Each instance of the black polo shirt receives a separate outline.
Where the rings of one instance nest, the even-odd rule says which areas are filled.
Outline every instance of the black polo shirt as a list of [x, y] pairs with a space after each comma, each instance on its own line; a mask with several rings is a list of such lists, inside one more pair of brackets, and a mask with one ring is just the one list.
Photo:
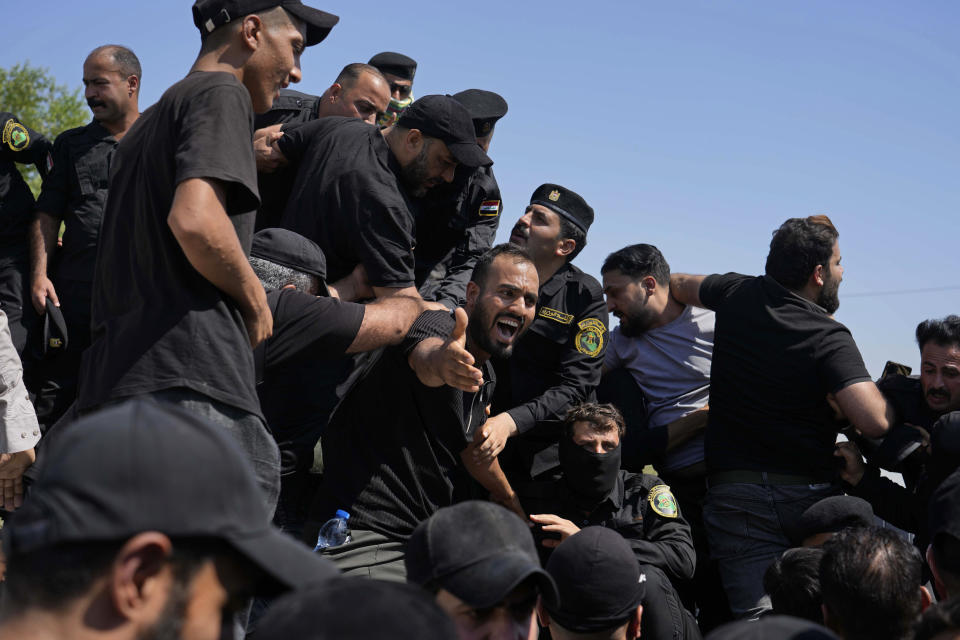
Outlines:
[[27, 233], [32, 217], [35, 202], [32, 192], [14, 164], [18, 163], [35, 165], [41, 176], [45, 177], [52, 164], [51, 150], [52, 146], [44, 136], [24, 125], [11, 113], [0, 110], [0, 260], [11, 252], [26, 254], [28, 244]]
[[414, 218], [398, 180], [399, 166], [378, 128], [355, 118], [330, 116], [290, 129], [286, 126], [278, 147], [287, 159], [298, 166], [298, 174], [280, 225], [314, 240], [323, 250], [327, 260], [327, 281], [332, 283], [350, 274], [357, 265], [363, 263], [371, 286], [401, 288], [414, 286]]
[[833, 452], [837, 431], [826, 396], [852, 384], [871, 380], [850, 331], [816, 304], [788, 290], [768, 276], [755, 277], [732, 273], [707, 276], [698, 292], [703, 305], [716, 312], [715, 339], [711, 373], [710, 408], [705, 444], [707, 472], [742, 469], [804, 475], [826, 480], [833, 476]]
[[257, 204], [256, 171], [252, 145], [253, 113], [248, 91], [232, 74], [220, 72], [194, 72], [168, 89], [157, 103], [144, 112], [120, 142], [114, 157], [111, 187], [100, 235], [92, 309], [92, 344], [84, 353], [78, 398], [80, 409], [89, 409], [114, 399], [181, 386], [259, 416], [260, 410], [256, 394], [253, 355], [243, 320], [236, 303], [192, 267], [167, 223], [177, 184], [190, 178], [204, 178], [217, 181], [225, 188], [227, 213], [244, 251], [249, 253]]
[[493, 245], [502, 210], [501, 194], [491, 167], [467, 167], [461, 164], [457, 169], [454, 181], [434, 187], [422, 198], [415, 199], [416, 215], [415, 281], [423, 299], [441, 302], [453, 309], [465, 303], [467, 286], [478, 259]]
[[[378, 358], [371, 358], [365, 371], [335, 412], [323, 435], [324, 483], [314, 511], [315, 519], [322, 522], [340, 508], [350, 512], [350, 527], [377, 532], [394, 540], [405, 541], [419, 523], [441, 508], [470, 497], [473, 481], [460, 461], [460, 454], [468, 445], [475, 431], [486, 420], [485, 409], [494, 384], [492, 368], [484, 366], [485, 384], [479, 393], [465, 393], [448, 386], [433, 388], [422, 385], [407, 363], [407, 350], [402, 345], [385, 349]], [[448, 334], [454, 322], [448, 318]]]
[[601, 287], [596, 279], [568, 263], [561, 268], [545, 283], [541, 283], [535, 320], [516, 346], [510, 358], [493, 360], [499, 382], [492, 409], [493, 415], [506, 411], [515, 420], [519, 434], [507, 440], [507, 446], [500, 459], [501, 465], [511, 478], [534, 477], [558, 466], [557, 446], [561, 420], [569, 408], [595, 398], [595, 389], [600, 380], [605, 349], [608, 341], [608, 314]]
[[56, 250], [56, 268], [49, 271], [54, 278], [91, 282], [93, 278], [99, 234], [110, 182], [110, 167], [118, 142], [99, 122], [92, 121], [87, 125], [66, 131], [57, 136], [53, 146], [53, 168], [44, 183], [37, 204], [37, 209], [65, 222], [62, 246]]
[[281, 450], [281, 473], [288, 474], [311, 467], [314, 446], [338, 400], [336, 388], [345, 376], [344, 368], [351, 366], [353, 360], [344, 356], [358, 333], [364, 316], [365, 306], [326, 297], [318, 297], [291, 289], [268, 291], [267, 298], [274, 317], [273, 333], [255, 352], [257, 371], [257, 391], [266, 421]]

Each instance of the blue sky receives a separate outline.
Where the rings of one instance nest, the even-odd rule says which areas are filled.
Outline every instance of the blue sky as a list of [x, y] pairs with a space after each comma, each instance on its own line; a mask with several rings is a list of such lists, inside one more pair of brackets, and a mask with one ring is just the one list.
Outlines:
[[[328, 39], [303, 56], [303, 91], [321, 93], [345, 63], [366, 60], [379, 50], [399, 50], [420, 61], [414, 94], [449, 93], [473, 87], [497, 91], [507, 99], [511, 110], [498, 126], [491, 151], [506, 207], [498, 239], [505, 240], [536, 185], [554, 181], [581, 193], [598, 216], [578, 265], [595, 276], [606, 254], [633, 242], [652, 242], [664, 252], [674, 271], [762, 273], [771, 232], [786, 218], [824, 212], [838, 225], [845, 275], [837, 318], [851, 328], [872, 374], [877, 375], [888, 358], [918, 367], [913, 331], [919, 320], [960, 312], [960, 4], [949, 0], [922, 2], [653, 2], [489, 2], [469, 8], [465, 3], [418, 2], [362, 3], [337, 0], [315, 5], [342, 17]], [[83, 57], [94, 47], [111, 41], [133, 47], [145, 67], [141, 107], [146, 107], [188, 70], [200, 44], [187, 1], [88, 0], [82, 3], [54, 0], [17, 11], [16, 29], [5, 29], [0, 67], [26, 60], [49, 69], [60, 82], [79, 87]]]

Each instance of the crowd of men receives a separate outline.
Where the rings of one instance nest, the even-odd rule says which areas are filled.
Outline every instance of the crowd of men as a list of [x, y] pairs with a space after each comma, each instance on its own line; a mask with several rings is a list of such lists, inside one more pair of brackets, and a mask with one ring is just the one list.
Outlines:
[[[508, 113], [505, 98], [481, 88], [413, 98], [416, 60], [390, 51], [348, 65], [319, 97], [286, 89], [301, 79], [300, 54], [326, 37], [339, 18], [293, 0], [197, 0], [192, 9], [202, 48], [190, 72], [142, 114], [137, 104], [143, 73], [134, 51], [119, 45], [98, 46], [82, 64], [91, 123], [48, 139], [11, 113], [0, 112], [0, 473], [4, 563], [0, 638], [362, 638], [560, 639], [832, 638], [960, 638], [960, 550], [960, 316], [922, 320], [916, 330], [922, 371], [890, 363], [879, 381], [871, 379], [850, 330], [834, 319], [843, 272], [837, 229], [826, 215], [789, 219], [773, 232], [764, 274], [679, 275], [652, 244], [631, 244], [607, 256], [598, 280], [574, 265], [598, 213], [575, 190], [548, 182], [534, 188], [528, 204], [504, 210], [489, 154], [496, 123]], [[34, 164], [44, 180], [36, 201], [14, 163]], [[501, 215], [514, 215], [509, 243], [493, 246]]]

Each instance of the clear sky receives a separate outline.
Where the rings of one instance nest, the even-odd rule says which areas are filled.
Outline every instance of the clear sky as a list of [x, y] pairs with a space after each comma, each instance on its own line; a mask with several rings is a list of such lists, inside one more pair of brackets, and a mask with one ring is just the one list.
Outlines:
[[[960, 5], [954, 0], [906, 2], [888, 0], [773, 2], [766, 0], [663, 2], [490, 1], [479, 3], [417, 1], [364, 3], [333, 0], [315, 5], [342, 18], [327, 40], [304, 53], [302, 91], [321, 94], [345, 63], [365, 60], [382, 49], [404, 52], [419, 61], [414, 95], [484, 88], [503, 94], [511, 108], [497, 128], [491, 151], [505, 206], [498, 239], [504, 241], [538, 184], [558, 182], [582, 194], [598, 214], [577, 265], [597, 277], [605, 255], [635, 241], [658, 245], [675, 271], [762, 273], [771, 232], [788, 217], [827, 213], [839, 228], [845, 273], [838, 319], [850, 327], [875, 377], [888, 358], [919, 367], [913, 332], [919, 320], [960, 312]], [[132, 47], [145, 68], [141, 105], [147, 107], [188, 70], [200, 45], [187, 0], [88, 0], [81, 2], [50, 0], [20, 7], [0, 46], [0, 67], [23, 61], [48, 68], [60, 82], [79, 87], [83, 58], [94, 46], [110, 42]]]

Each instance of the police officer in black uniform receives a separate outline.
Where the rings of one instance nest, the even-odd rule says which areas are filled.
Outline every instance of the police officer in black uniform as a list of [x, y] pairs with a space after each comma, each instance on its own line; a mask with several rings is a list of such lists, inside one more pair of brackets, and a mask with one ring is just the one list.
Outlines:
[[34, 197], [29, 187], [17, 169], [14, 163], [33, 164], [44, 179], [52, 166], [51, 143], [42, 135], [25, 125], [11, 113], [0, 110], [0, 180], [0, 308], [7, 316], [13, 342], [18, 354], [22, 354], [27, 335], [28, 319], [33, 317], [29, 311], [29, 300], [24, 283], [29, 281], [28, 231], [35, 204]]
[[[441, 302], [452, 309], [464, 303], [467, 283], [474, 266], [481, 255], [493, 245], [502, 209], [500, 191], [491, 166], [474, 168], [462, 166], [457, 169], [454, 181], [431, 189], [426, 196], [415, 201], [417, 226], [415, 254], [415, 280], [423, 299]], [[472, 88], [452, 96], [467, 108], [473, 120], [478, 144], [488, 153], [496, 122], [505, 115], [508, 107], [506, 101], [496, 93]]]
[[379, 119], [378, 123], [382, 128], [395, 123], [402, 112], [415, 101], [412, 91], [413, 82], [417, 68], [417, 62], [408, 56], [394, 52], [382, 52], [375, 55], [369, 60], [369, 64], [377, 68], [383, 74], [390, 86], [391, 98], [385, 114]]
[[613, 405], [586, 403], [569, 410], [563, 423], [559, 446], [561, 477], [550, 484], [541, 485], [540, 496], [520, 497], [536, 526], [534, 533], [545, 564], [554, 548], [584, 527], [600, 526], [614, 530], [627, 541], [646, 580], [646, 593], [643, 603], [642, 638], [699, 638], [700, 634], [692, 615], [683, 609], [672, 581], [691, 580], [696, 566], [692, 534], [669, 487], [654, 475], [633, 473], [619, 469], [622, 456], [621, 440], [625, 427], [622, 416]]
[[[38, 418], [47, 425], [55, 422], [75, 397], [81, 352], [90, 344], [91, 307], [93, 279], [101, 221], [106, 204], [112, 157], [119, 142], [139, 116], [138, 103], [141, 72], [140, 63], [132, 51], [114, 44], [96, 48], [84, 61], [83, 72], [86, 99], [94, 118], [88, 125], [65, 131], [56, 138], [53, 149], [53, 169], [45, 181], [37, 205], [36, 219], [31, 229], [32, 303], [38, 313], [45, 313], [47, 297], [62, 308], [69, 340], [65, 350], [45, 364], [36, 384]], [[61, 220], [65, 226], [61, 247], [56, 244]]]
[[600, 379], [607, 334], [608, 315], [600, 284], [569, 262], [585, 247], [587, 231], [594, 218], [594, 211], [578, 194], [559, 185], [545, 184], [536, 189], [526, 210], [511, 232], [510, 242], [524, 247], [533, 256], [540, 278], [538, 309], [533, 325], [518, 345], [513, 357], [507, 361], [493, 360], [499, 382], [492, 406], [492, 415], [481, 432], [480, 459], [487, 460], [503, 451], [499, 461], [522, 499], [527, 483], [552, 476], [558, 465], [557, 450], [560, 422], [568, 409], [595, 397], [594, 390]]

